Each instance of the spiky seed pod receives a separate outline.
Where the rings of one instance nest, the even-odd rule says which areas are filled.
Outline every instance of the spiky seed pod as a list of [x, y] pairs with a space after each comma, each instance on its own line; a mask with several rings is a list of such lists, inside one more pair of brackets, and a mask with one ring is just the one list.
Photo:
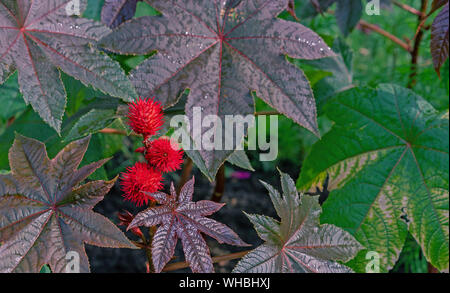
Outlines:
[[181, 169], [181, 166], [183, 162], [183, 157], [184, 153], [182, 149], [180, 149], [176, 142], [166, 137], [162, 137], [158, 139], [151, 142], [147, 148], [145, 156], [149, 164], [153, 166], [163, 173], [170, 172]]
[[132, 130], [137, 133], [143, 135], [145, 140], [149, 137], [154, 135], [160, 130], [164, 123], [164, 117], [163, 110], [159, 102], [154, 101], [154, 98], [150, 99], [143, 99], [139, 98], [138, 100], [130, 104], [129, 108], [128, 117], [128, 123]]
[[125, 199], [137, 205], [137, 206], [141, 206], [153, 200], [149, 195], [143, 192], [154, 193], [163, 188], [163, 177], [161, 172], [149, 166], [148, 164], [139, 162], [133, 166], [128, 168], [126, 172], [122, 174], [122, 179], [121, 183], [124, 194]]

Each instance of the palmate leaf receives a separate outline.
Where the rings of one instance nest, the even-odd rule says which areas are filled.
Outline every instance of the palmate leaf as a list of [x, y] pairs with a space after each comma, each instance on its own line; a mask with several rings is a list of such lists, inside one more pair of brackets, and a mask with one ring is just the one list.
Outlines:
[[77, 170], [89, 143], [89, 138], [74, 142], [63, 149], [54, 159], [50, 160], [47, 156], [45, 145], [38, 141], [18, 135], [9, 153], [11, 173], [0, 176], [0, 272], [39, 272], [43, 265], [49, 264], [53, 272], [65, 272], [67, 263], [66, 256], [69, 252], [77, 252], [80, 258], [80, 272], [89, 272], [89, 263], [84, 247], [84, 243], [104, 247], [135, 248], [121, 231], [106, 218], [92, 211], [93, 207], [103, 199], [113, 185], [115, 181], [94, 181], [81, 186], [78, 185], [98, 168], [104, 164], [106, 160], [101, 161], [87, 165]]
[[101, 18], [103, 23], [108, 26], [114, 28], [118, 26], [122, 23], [134, 17], [136, 11], [137, 3], [143, 0], [106, 0], [102, 9]]
[[214, 269], [208, 246], [200, 233], [204, 233], [215, 239], [220, 243], [225, 243], [238, 246], [249, 246], [241, 240], [238, 235], [225, 225], [212, 219], [205, 218], [221, 209], [225, 205], [209, 201], [192, 202], [192, 198], [194, 190], [194, 178], [186, 183], [178, 196], [172, 183], [171, 194], [159, 193], [151, 194], [161, 206], [150, 208], [138, 214], [130, 224], [128, 230], [140, 226], [145, 226], [149, 227], [159, 225], [152, 242], [152, 257], [155, 270], [158, 273], [162, 271], [165, 266], [172, 258], [178, 238], [181, 240], [186, 260], [189, 264], [193, 272], [200, 273], [211, 273]]
[[332, 225], [324, 225], [320, 226], [319, 221], [321, 210], [317, 197], [312, 197], [298, 194], [294, 182], [287, 174], [281, 173], [281, 178], [283, 193], [283, 197], [271, 186], [263, 182], [268, 191], [276, 211], [280, 218], [281, 222], [269, 217], [258, 215], [247, 215], [261, 238], [266, 242], [248, 254], [238, 263], [233, 272], [238, 273], [348, 273], [352, 270], [336, 261], [347, 261], [353, 258], [362, 248], [358, 242], [347, 232]]
[[438, 9], [441, 5], [443, 8], [436, 17], [432, 24], [431, 41], [431, 50], [434, 66], [436, 71], [440, 76], [440, 68], [448, 58], [449, 52], [449, 3], [443, 4], [444, 1], [435, 1], [433, 4], [433, 9]]
[[336, 123], [333, 129], [318, 142], [305, 160], [297, 186], [302, 190], [322, 185], [328, 173], [330, 194], [323, 207], [322, 222], [334, 224], [352, 233], [360, 243], [366, 247], [349, 265], [359, 272], [364, 272], [367, 264], [366, 255], [370, 250], [380, 254], [380, 271], [388, 271], [396, 262], [402, 249], [409, 230], [421, 247], [428, 261], [440, 270], [447, 271], [449, 264], [449, 200], [448, 196], [449, 182], [449, 121], [443, 117], [423, 98], [404, 88], [392, 85], [382, 85], [377, 89], [357, 88], [341, 93], [325, 106], [326, 115]]
[[[119, 65], [93, 47], [98, 40], [110, 32], [108, 28], [91, 20], [79, 18], [75, 16], [69, 16], [67, 6], [73, 2], [69, 0], [5, 0], [0, 2], [0, 83], [3, 79], [1, 74], [14, 66], [19, 73], [19, 79], [20, 89], [26, 102], [31, 104], [35, 110], [48, 124], [59, 132], [66, 103], [66, 93], [59, 74], [61, 70], [86, 84], [94, 87], [112, 96], [130, 100], [136, 97], [135, 91]], [[80, 10], [84, 7], [86, 0], [80, 0]]]
[[[300, 59], [316, 59], [333, 55], [330, 49], [318, 35], [300, 24], [275, 18], [288, 6], [288, 0], [148, 0], [149, 4], [161, 12], [163, 16], [149, 16], [131, 20], [125, 23], [112, 33], [101, 40], [99, 45], [118, 53], [131, 54], [147, 54], [155, 50], [159, 52], [153, 57], [148, 59], [129, 74], [140, 96], [156, 96], [166, 108], [175, 104], [184, 90], [189, 87], [190, 92], [186, 106], [186, 112], [192, 125], [194, 108], [202, 109], [203, 116], [216, 115], [224, 121], [224, 115], [245, 115], [254, 113], [254, 100], [250, 92], [254, 91], [271, 106], [311, 131], [317, 134], [316, 110], [314, 98], [308, 81], [302, 71], [286, 61], [285, 55]], [[209, 151], [202, 148], [200, 153], [211, 173], [215, 174], [220, 166], [233, 151]], [[201, 145], [201, 135], [210, 129], [205, 126], [195, 125], [202, 130], [196, 135], [191, 132], [196, 145]], [[233, 146], [241, 143], [242, 137], [234, 137]], [[211, 126], [218, 130], [221, 125]]]

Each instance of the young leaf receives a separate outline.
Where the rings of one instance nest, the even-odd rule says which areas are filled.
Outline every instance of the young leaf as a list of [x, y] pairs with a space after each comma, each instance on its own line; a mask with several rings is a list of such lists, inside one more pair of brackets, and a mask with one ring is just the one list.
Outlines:
[[337, 0], [337, 8], [335, 14], [337, 23], [342, 33], [346, 36], [349, 34], [358, 23], [362, 15], [363, 5], [361, 0]]
[[426, 100], [407, 89], [392, 85], [382, 85], [376, 90], [364, 88], [356, 88], [339, 94], [326, 105], [325, 114], [336, 123], [334, 128], [315, 145], [304, 163], [297, 186], [303, 191], [323, 184], [328, 173], [329, 179], [328, 189], [332, 191], [323, 207], [322, 221], [342, 227], [351, 233], [368, 250], [363, 250], [349, 266], [360, 272], [364, 272], [367, 263], [366, 256], [367, 252], [374, 251], [380, 255], [380, 270], [385, 272], [392, 268], [398, 258], [409, 230], [421, 247], [428, 261], [437, 268], [444, 271], [449, 269], [449, 220], [448, 216], [449, 202], [448, 194], [449, 184], [449, 119], [442, 119], [439, 114]]
[[269, 217], [258, 215], [247, 215], [261, 238], [266, 242], [248, 254], [239, 263], [232, 272], [239, 273], [348, 273], [352, 270], [335, 261], [347, 261], [353, 258], [362, 248], [358, 242], [347, 232], [332, 225], [324, 225], [320, 226], [319, 221], [321, 210], [317, 197], [312, 197], [298, 194], [294, 182], [287, 174], [281, 173], [281, 178], [283, 193], [283, 197], [271, 186], [263, 182], [268, 191], [276, 211], [280, 218], [281, 222]]
[[[7, 70], [12, 66], [16, 67], [19, 73], [19, 80], [20, 88], [26, 102], [31, 104], [35, 110], [49, 125], [59, 132], [66, 103], [66, 93], [60, 77], [59, 69], [88, 85], [91, 85], [113, 96], [129, 100], [135, 98], [135, 91], [119, 65], [104, 54], [96, 50], [93, 46], [100, 38], [109, 33], [109, 29], [93, 21], [68, 15], [67, 7], [73, 1], [65, 0], [30, 0], [18, 1], [8, 0], [0, 2], [0, 72]], [[84, 7], [86, 0], [80, 0], [81, 7]]]
[[238, 246], [249, 246], [241, 240], [238, 235], [225, 225], [214, 220], [205, 218], [221, 209], [225, 205], [209, 201], [192, 202], [192, 197], [194, 190], [194, 178], [183, 187], [178, 197], [172, 183], [170, 195], [162, 193], [151, 194], [161, 205], [156, 207], [150, 208], [138, 214], [131, 223], [127, 229], [131, 229], [140, 226], [145, 226], [149, 227], [159, 225], [159, 226], [153, 238], [152, 249], [152, 256], [155, 270], [158, 274], [172, 258], [178, 238], [181, 239], [186, 260], [189, 264], [193, 272], [202, 273], [209, 273], [213, 272], [213, 264], [208, 247], [200, 232], [204, 233], [215, 239], [220, 243], [225, 243]]
[[435, 19], [432, 25], [431, 40], [431, 51], [434, 65], [435, 69], [440, 77], [440, 68], [448, 58], [449, 52], [449, 3], [447, 2], [443, 8], [439, 13]]
[[18, 135], [9, 153], [11, 174], [0, 175], [0, 272], [38, 272], [46, 264], [50, 265], [52, 272], [65, 272], [67, 263], [66, 258], [68, 252], [76, 252], [80, 258], [80, 272], [89, 272], [89, 264], [83, 243], [105, 247], [132, 248], [134, 247], [121, 231], [106, 218], [92, 211], [93, 207], [103, 199], [113, 185], [115, 181], [96, 181], [79, 186], [82, 181], [108, 160], [103, 160], [77, 169], [89, 144], [89, 138], [74, 142], [63, 149], [54, 159], [50, 160], [47, 156], [45, 145], [38, 141]]
[[[331, 57], [325, 58], [319, 60], [301, 61], [301, 64], [305, 64], [324, 71], [332, 73], [332, 76], [328, 76], [318, 81], [313, 87], [316, 98], [319, 115], [321, 114], [323, 106], [325, 105], [327, 101], [338, 93], [348, 89], [354, 86], [353, 81], [353, 53], [350, 48], [343, 39], [337, 38], [334, 42], [332, 49], [337, 54]], [[297, 64], [298, 60], [294, 60], [294, 64]]]
[[142, 0], [106, 0], [103, 7], [101, 15], [102, 22], [109, 27], [114, 28], [118, 26], [122, 23], [132, 18], [135, 14], [138, 1]]
[[[163, 16], [151, 16], [130, 20], [100, 41], [100, 45], [115, 52], [130, 54], [147, 54], [155, 50], [159, 50], [155, 56], [146, 60], [129, 75], [141, 96], [156, 96], [166, 108], [175, 104], [184, 90], [190, 87], [190, 92], [186, 106], [186, 112], [192, 123], [195, 108], [202, 109], [202, 115], [216, 115], [224, 120], [225, 115], [245, 115], [254, 113], [254, 102], [250, 91], [255, 91], [271, 106], [311, 131], [317, 134], [316, 110], [314, 98], [308, 81], [302, 71], [286, 61], [285, 55], [300, 59], [316, 59], [333, 55], [330, 49], [318, 35], [300, 24], [276, 18], [288, 5], [288, 0], [250, 0], [244, 1], [194, 0], [152, 0], [148, 3], [162, 12]], [[233, 151], [210, 151], [203, 149], [199, 152], [211, 174], [215, 174], [220, 166]], [[192, 135], [197, 145], [201, 145], [202, 135], [208, 130], [205, 125], [197, 135]], [[241, 142], [242, 137], [234, 137], [234, 147]]]
[[255, 171], [255, 170], [252, 166], [249, 158], [244, 150], [237, 150], [226, 160], [230, 163], [241, 168], [251, 171]]
[[101, 130], [112, 124], [117, 117], [115, 111], [111, 109], [96, 109], [94, 108], [86, 114], [81, 117], [74, 125], [70, 130], [64, 140], [66, 142], [83, 137]]

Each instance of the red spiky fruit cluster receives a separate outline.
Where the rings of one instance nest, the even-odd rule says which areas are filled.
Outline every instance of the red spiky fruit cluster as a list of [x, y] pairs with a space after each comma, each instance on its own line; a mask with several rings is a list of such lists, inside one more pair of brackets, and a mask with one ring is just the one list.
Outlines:
[[180, 169], [183, 161], [183, 152], [175, 142], [166, 137], [162, 137], [149, 143], [149, 146], [146, 151], [145, 157], [149, 163], [154, 166], [158, 169], [163, 172], [172, 172]]
[[139, 98], [138, 100], [130, 104], [129, 109], [128, 117], [130, 126], [133, 131], [144, 136], [144, 140], [145, 139], [156, 134], [161, 128], [164, 123], [164, 118], [163, 110], [160, 103], [155, 101], [152, 99], [143, 99]]
[[149, 166], [148, 164], [138, 162], [134, 166], [127, 168], [127, 172], [124, 173], [122, 177], [122, 189], [125, 193], [125, 199], [135, 203], [137, 206], [141, 206], [148, 203], [150, 201], [154, 199], [146, 193], [155, 193], [163, 187], [162, 181], [163, 177], [161, 172]]
[[164, 117], [161, 105], [153, 99], [139, 99], [131, 104], [130, 103], [128, 116], [129, 120], [128, 122], [133, 131], [143, 136], [143, 143], [145, 147], [138, 148], [136, 152], [144, 153], [147, 163], [136, 163], [133, 167], [129, 167], [126, 172], [122, 174], [122, 187], [125, 199], [134, 203], [138, 206], [146, 204], [154, 199], [147, 193], [154, 193], [163, 188], [163, 173], [170, 172], [180, 169], [183, 161], [184, 152], [172, 141], [168, 138], [163, 137], [150, 142], [150, 137], [156, 134], [161, 128], [164, 123]]

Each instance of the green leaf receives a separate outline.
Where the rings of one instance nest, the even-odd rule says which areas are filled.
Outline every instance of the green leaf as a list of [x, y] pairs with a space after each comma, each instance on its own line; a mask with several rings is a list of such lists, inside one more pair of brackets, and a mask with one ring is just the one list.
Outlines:
[[318, 106], [319, 114], [320, 114], [325, 103], [331, 98], [338, 93], [353, 87], [353, 53], [350, 47], [345, 42], [342, 38], [337, 38], [334, 42], [332, 49], [337, 55], [316, 60], [294, 60], [295, 64], [299, 63], [311, 66], [316, 69], [319, 69], [331, 73], [331, 76], [327, 76], [315, 83], [313, 87], [314, 92]]
[[47, 142], [52, 142], [48, 146], [52, 148], [49, 152], [53, 153], [53, 148], [59, 149], [63, 146], [57, 142], [58, 138], [56, 131], [49, 126], [30, 108], [29, 108], [13, 122], [0, 137], [0, 169], [9, 169], [8, 151], [12, 145], [15, 138], [16, 133], [19, 133], [28, 137], [32, 137], [32, 138]]
[[95, 133], [105, 128], [114, 122], [115, 118], [118, 118], [114, 115], [117, 113], [113, 110], [109, 109], [93, 109], [84, 115], [77, 121], [73, 127], [69, 132], [64, 141], [67, 142], [86, 136], [90, 134]]
[[17, 79], [17, 73], [8, 78], [4, 84], [0, 85], [0, 105], [2, 105], [2, 109], [0, 112], [0, 119], [8, 119], [12, 117], [19, 112], [26, 110], [26, 105], [23, 100], [19, 90], [19, 87]]
[[104, 4], [104, 0], [88, 0], [87, 7], [83, 14], [83, 17], [86, 18], [92, 19], [98, 21], [102, 20], [101, 19], [101, 11]]
[[352, 271], [336, 261], [347, 261], [354, 257], [362, 247], [349, 233], [332, 225], [319, 225], [319, 218], [321, 210], [317, 197], [311, 197], [303, 194], [299, 195], [295, 187], [294, 181], [286, 174], [281, 173], [281, 180], [283, 191], [283, 197], [271, 186], [263, 182], [268, 191], [281, 222], [269, 217], [257, 215], [247, 215], [261, 238], [265, 243], [249, 253], [240, 261], [233, 271], [237, 273], [303, 273], [307, 272], [320, 273], [347, 273]]
[[49, 266], [47, 265], [45, 265], [41, 268], [40, 273], [52, 273], [52, 272]]
[[243, 150], [237, 150], [226, 160], [230, 163], [244, 169], [251, 171], [255, 171], [252, 166], [250, 161], [245, 151]]
[[367, 252], [374, 251], [380, 254], [381, 271], [387, 271], [392, 268], [399, 256], [409, 230], [421, 247], [428, 261], [442, 271], [447, 271], [449, 264], [448, 195], [449, 183], [449, 122], [440, 115], [426, 100], [407, 89], [393, 85], [382, 85], [378, 89], [356, 88], [342, 93], [329, 102], [325, 108], [326, 115], [336, 123], [333, 129], [316, 144], [305, 161], [297, 185], [303, 191], [323, 184], [328, 173], [331, 193], [324, 205], [323, 222], [335, 224], [349, 231], [367, 249], [363, 251], [348, 265], [359, 272], [365, 271]]

